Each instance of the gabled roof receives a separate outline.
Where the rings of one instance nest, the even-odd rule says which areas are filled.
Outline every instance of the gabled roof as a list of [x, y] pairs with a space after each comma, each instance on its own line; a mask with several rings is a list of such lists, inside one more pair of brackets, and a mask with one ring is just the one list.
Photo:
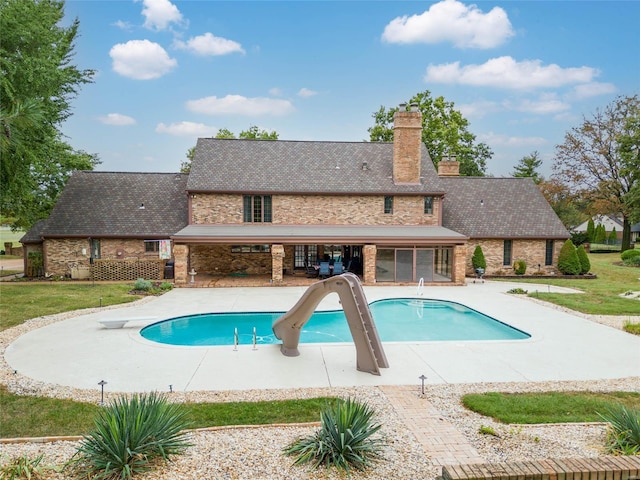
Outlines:
[[186, 226], [188, 218], [188, 200], [185, 192], [187, 175], [174, 173], [133, 173], [81, 171], [73, 173], [41, 232], [42, 237], [67, 237], [80, 236], [160, 238], [169, 236]]
[[569, 237], [569, 233], [533, 181], [529, 178], [458, 177], [441, 178], [446, 191], [443, 210], [443, 226], [462, 233], [472, 238], [532, 238], [565, 239]]
[[293, 193], [346, 194], [400, 194], [404, 193], [435, 194], [443, 192], [438, 176], [425, 146], [421, 149], [421, 185], [394, 185], [392, 178], [393, 154], [393, 143], [371, 142], [338, 142], [224, 139], [200, 138], [197, 143], [186, 190], [193, 192]]
[[20, 238], [19, 242], [23, 244], [34, 243], [42, 243], [41, 233], [46, 225], [47, 220], [39, 220], [33, 224], [33, 225], [25, 234], [25, 235]]

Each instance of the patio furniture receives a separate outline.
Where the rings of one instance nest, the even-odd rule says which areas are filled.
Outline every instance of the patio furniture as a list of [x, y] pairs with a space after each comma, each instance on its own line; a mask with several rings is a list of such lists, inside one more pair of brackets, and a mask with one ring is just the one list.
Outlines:
[[339, 275], [343, 273], [344, 273], [343, 264], [342, 262], [338, 261], [334, 263], [333, 270], [333, 275]]
[[331, 275], [331, 271], [329, 262], [323, 262], [320, 262], [318, 272], [318, 277], [323, 279], [328, 277]]
[[318, 270], [312, 266], [306, 261], [305, 261], [304, 265], [306, 276], [309, 278], [313, 278], [318, 276]]

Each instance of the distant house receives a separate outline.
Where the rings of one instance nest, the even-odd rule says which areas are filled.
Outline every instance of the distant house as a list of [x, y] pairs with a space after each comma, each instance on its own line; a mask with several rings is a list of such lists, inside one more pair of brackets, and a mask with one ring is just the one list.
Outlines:
[[569, 235], [531, 179], [459, 177], [458, 162], [442, 160], [437, 172], [421, 139], [422, 122], [419, 111], [402, 111], [395, 114], [394, 143], [236, 140], [199, 138], [189, 174], [77, 172], [71, 178], [48, 220], [24, 236], [25, 245], [42, 252], [46, 273], [67, 275], [74, 264], [90, 265], [96, 279], [163, 278], [167, 261], [172, 261], [176, 284], [187, 282], [190, 269], [208, 275], [269, 275], [275, 284], [286, 274], [301, 272], [320, 259], [338, 260], [363, 277], [364, 284], [415, 282], [461, 284], [472, 271], [470, 256], [476, 245], [481, 244], [488, 262], [487, 272], [511, 272], [514, 260], [523, 258], [529, 266], [546, 271], [554, 270], [560, 248]]
[[637, 224], [632, 225], [630, 230], [631, 232], [631, 242], [637, 243], [640, 242], [640, 222], [636, 223]]
[[[622, 239], [623, 228], [624, 226], [622, 218], [614, 215], [596, 215], [592, 217], [595, 226], [604, 225], [606, 233], [610, 233], [615, 228], [618, 240]], [[589, 221], [587, 220], [573, 229], [577, 232], [586, 232]]]

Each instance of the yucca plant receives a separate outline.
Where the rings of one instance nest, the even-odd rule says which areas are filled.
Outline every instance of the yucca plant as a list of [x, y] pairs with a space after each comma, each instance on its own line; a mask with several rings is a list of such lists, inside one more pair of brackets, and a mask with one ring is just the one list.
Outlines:
[[382, 425], [373, 422], [375, 411], [368, 405], [349, 398], [335, 403], [333, 407], [327, 406], [321, 411], [321, 428], [313, 435], [296, 440], [285, 448], [285, 453], [296, 457], [294, 464], [312, 463], [313, 467], [318, 468], [321, 464], [327, 467], [334, 466], [348, 472], [351, 468], [362, 470], [381, 457], [380, 451], [386, 442], [381, 438], [373, 435], [380, 430]]
[[186, 418], [187, 413], [181, 404], [170, 404], [163, 395], [153, 393], [147, 394], [137, 394], [129, 398], [121, 397], [101, 411], [95, 421], [95, 429], [83, 438], [72, 462], [72, 468], [80, 475], [94, 479], [127, 479], [136, 473], [147, 471], [159, 460], [167, 460], [169, 456], [182, 453], [189, 445], [184, 430], [189, 424]]
[[607, 447], [609, 452], [626, 455], [636, 455], [640, 454], [640, 411], [620, 404], [609, 408], [605, 414], [599, 414], [603, 419], [610, 424], [608, 435], [608, 443]]

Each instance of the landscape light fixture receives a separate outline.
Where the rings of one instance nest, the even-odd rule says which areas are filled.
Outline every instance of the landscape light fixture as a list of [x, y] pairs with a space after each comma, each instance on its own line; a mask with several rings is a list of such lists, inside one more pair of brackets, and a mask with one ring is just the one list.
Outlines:
[[424, 383], [427, 378], [424, 374], [419, 377], [419, 378], [421, 381], [421, 395], [424, 395], [425, 393], [424, 387]]
[[97, 384], [101, 386], [101, 398], [100, 405], [104, 405], [104, 385], [108, 384], [107, 383], [106, 381], [102, 380]]

